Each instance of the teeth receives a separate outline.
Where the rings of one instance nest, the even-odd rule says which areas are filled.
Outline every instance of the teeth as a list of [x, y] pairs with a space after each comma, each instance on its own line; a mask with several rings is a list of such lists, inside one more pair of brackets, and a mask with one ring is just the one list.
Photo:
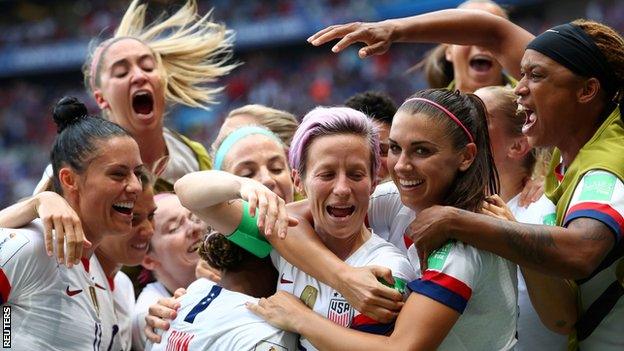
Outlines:
[[133, 209], [134, 203], [132, 202], [118, 202], [120, 203], [115, 203], [114, 206], [119, 207], [130, 209]]
[[132, 245], [132, 247], [139, 250], [143, 250], [147, 248], [148, 244], [149, 243], [142, 243], [140, 244], [136, 244]]
[[348, 205], [340, 206], [331, 205], [331, 207], [338, 209], [348, 209], [352, 207], [353, 206]]
[[425, 181], [423, 180], [409, 180], [399, 179], [399, 183], [403, 186], [414, 186], [422, 184]]

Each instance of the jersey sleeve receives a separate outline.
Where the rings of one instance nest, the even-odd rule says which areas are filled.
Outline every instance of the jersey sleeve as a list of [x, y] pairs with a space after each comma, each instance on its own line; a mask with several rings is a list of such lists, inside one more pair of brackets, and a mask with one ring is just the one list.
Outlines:
[[400, 199], [400, 195], [396, 187], [393, 182], [389, 182], [378, 185], [371, 197], [366, 219], [368, 228], [369, 226], [378, 235], [383, 238], [388, 238], [390, 234], [392, 222], [398, 214], [403, 206]]
[[28, 294], [34, 289], [37, 282], [42, 280], [38, 278], [43, 276], [46, 266], [44, 260], [50, 261], [43, 246], [43, 239], [37, 240], [37, 235], [31, 235], [26, 229], [16, 229], [0, 228], [0, 298], [2, 304], [6, 303], [18, 296]]
[[453, 241], [449, 241], [443, 246], [431, 254], [428, 259], [428, 268], [423, 273], [422, 277], [409, 283], [408, 286], [413, 292], [426, 296], [455, 310], [459, 313], [463, 313], [472, 294], [473, 289], [477, 284], [482, 265], [481, 257], [475, 248], [461, 242]]
[[598, 171], [591, 171], [585, 174], [577, 186], [574, 193], [563, 222], [564, 227], [570, 224], [569, 223], [578, 218], [591, 218], [599, 221], [603, 223], [611, 229], [617, 242], [621, 240], [624, 224], [624, 185], [620, 179], [610, 172], [600, 170]]

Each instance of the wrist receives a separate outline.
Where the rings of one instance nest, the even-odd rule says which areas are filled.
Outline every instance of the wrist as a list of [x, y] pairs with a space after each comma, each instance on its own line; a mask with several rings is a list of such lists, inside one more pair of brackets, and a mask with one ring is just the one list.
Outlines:
[[399, 19], [389, 19], [384, 21], [388, 26], [390, 31], [390, 36], [389, 36], [391, 43], [396, 42], [403, 40], [403, 28]]

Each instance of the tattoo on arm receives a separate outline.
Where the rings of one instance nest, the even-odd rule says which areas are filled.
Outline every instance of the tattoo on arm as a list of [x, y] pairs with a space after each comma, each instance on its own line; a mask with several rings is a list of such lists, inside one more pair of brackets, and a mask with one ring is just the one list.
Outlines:
[[594, 219], [586, 218], [580, 218], [574, 220], [570, 223], [569, 228], [574, 228], [582, 231], [581, 237], [583, 240], [596, 241], [603, 241], [609, 239], [612, 235], [610, 229], [600, 222]]
[[526, 259], [536, 264], [540, 264], [544, 262], [547, 254], [544, 249], [557, 247], [551, 233], [542, 226], [536, 226], [522, 225], [514, 222], [506, 221], [501, 221], [503, 224], [504, 236], [507, 243], [513, 250]]

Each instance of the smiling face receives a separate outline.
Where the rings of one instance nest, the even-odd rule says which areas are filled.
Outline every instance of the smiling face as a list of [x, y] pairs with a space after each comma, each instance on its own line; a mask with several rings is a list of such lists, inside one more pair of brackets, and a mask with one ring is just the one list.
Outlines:
[[97, 248], [98, 256], [103, 255], [111, 261], [120, 264], [131, 266], [139, 265], [147, 252], [150, 240], [154, 232], [154, 223], [153, 219], [156, 208], [152, 189], [148, 187], [139, 196], [133, 209], [132, 230], [130, 234], [119, 236], [109, 236], [105, 237]]
[[338, 134], [319, 137], [313, 140], [307, 151], [307, 166], [303, 179], [295, 172], [295, 182], [299, 190], [303, 190], [308, 198], [314, 222], [315, 229], [321, 238], [325, 235], [340, 239], [348, 238], [360, 232], [368, 209], [369, 198], [373, 184], [371, 177], [371, 153], [368, 141], [360, 136], [348, 134]]
[[389, 139], [390, 147], [388, 158], [388, 167], [392, 178], [399, 190], [403, 204], [416, 211], [441, 203], [445, 197], [459, 170], [466, 170], [470, 165], [465, 163], [465, 155], [454, 148], [444, 126], [421, 113], [411, 114], [400, 111], [394, 117]]
[[135, 39], [127, 38], [115, 42], [105, 49], [102, 55], [99, 73], [99, 86], [94, 89], [94, 95], [100, 108], [106, 112], [109, 119], [125, 128], [133, 135], [137, 135], [148, 130], [162, 128], [165, 103], [165, 98], [163, 81], [157, 66], [157, 62], [152, 52], [146, 45]]
[[522, 131], [529, 139], [529, 143], [533, 146], [558, 146], [565, 145], [567, 136], [575, 134], [574, 130], [586, 124], [583, 120], [585, 116], [578, 116], [576, 110], [578, 95], [583, 89], [583, 81], [568, 69], [542, 54], [527, 48], [521, 63], [521, 70], [522, 78], [518, 83], [515, 92], [519, 97], [518, 102], [526, 112], [526, 121]]
[[265, 135], [254, 134], [246, 137], [234, 144], [227, 154], [224, 160], [224, 170], [242, 177], [252, 178], [266, 186], [288, 203], [293, 201], [293, 182], [292, 182], [284, 148], [275, 141]]
[[195, 268], [199, 259], [197, 249], [201, 243], [202, 238], [207, 229], [206, 224], [195, 216], [187, 209], [182, 206], [177, 196], [173, 195], [167, 195], [163, 197], [158, 197], [156, 201], [157, 208], [154, 219], [155, 225], [155, 232], [151, 242], [151, 249], [148, 255], [157, 263], [155, 271], [159, 271], [164, 275], [172, 277], [186, 276], [190, 273], [194, 275]]
[[[132, 212], [137, 198], [141, 191], [141, 186], [138, 176], [141, 172], [142, 164], [137, 143], [131, 137], [122, 136], [94, 142], [97, 148], [83, 173], [76, 176], [74, 191], [63, 190], [71, 197], [77, 199], [77, 211], [81, 219], [85, 233], [96, 233], [100, 236], [109, 235], [120, 235], [130, 233], [132, 224]], [[64, 178], [63, 173], [67, 172], [67, 168], [60, 170], [60, 179]]]

